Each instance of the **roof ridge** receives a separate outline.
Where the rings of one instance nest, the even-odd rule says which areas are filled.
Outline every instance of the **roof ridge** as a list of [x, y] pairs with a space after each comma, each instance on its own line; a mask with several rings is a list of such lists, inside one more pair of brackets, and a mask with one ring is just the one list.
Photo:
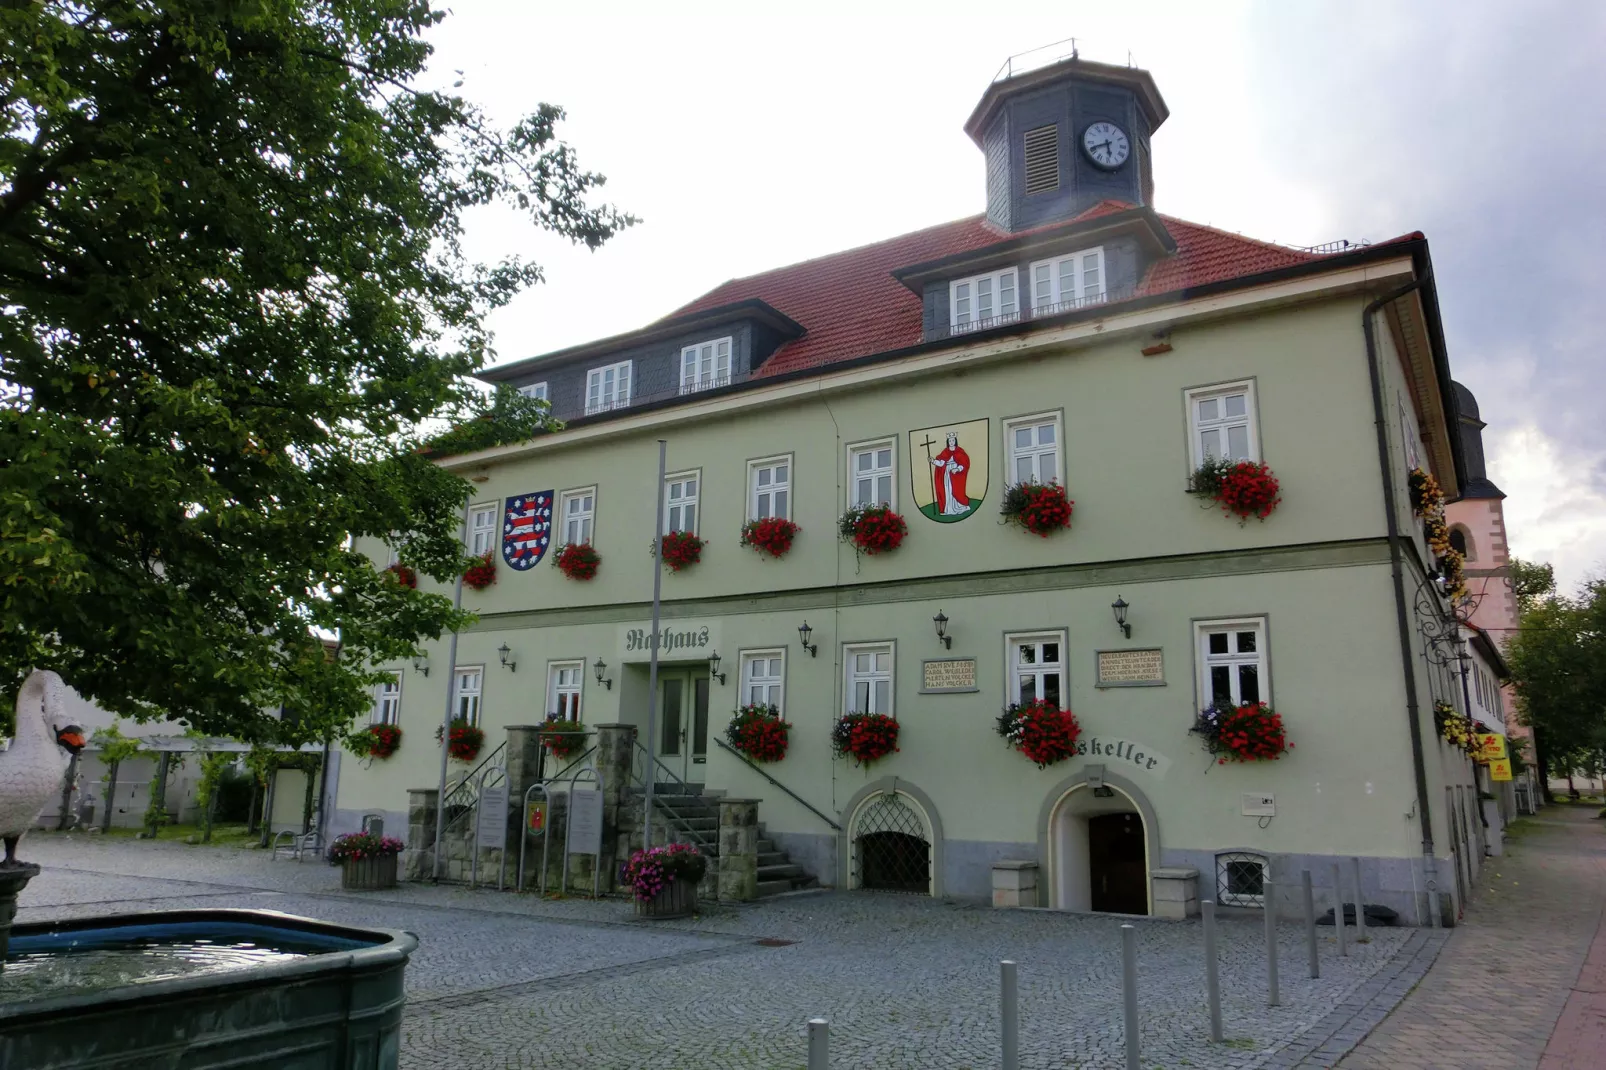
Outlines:
[[1174, 223], [1197, 230], [1207, 231], [1221, 236], [1276, 251], [1313, 260], [1320, 258], [1320, 254], [1311, 253], [1303, 249], [1257, 238], [1250, 237], [1239, 232], [1228, 231], [1221, 228], [1159, 213], [1155, 213], [1167, 224]]

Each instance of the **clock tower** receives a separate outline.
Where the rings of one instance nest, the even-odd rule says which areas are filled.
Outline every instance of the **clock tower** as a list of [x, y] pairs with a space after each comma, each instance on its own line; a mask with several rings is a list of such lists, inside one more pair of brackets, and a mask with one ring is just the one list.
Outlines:
[[990, 85], [966, 123], [965, 131], [985, 154], [987, 174], [987, 218], [1005, 231], [1018, 232], [1070, 219], [1105, 199], [1150, 206], [1152, 198], [1150, 138], [1169, 113], [1150, 74], [1140, 69], [1086, 61], [1073, 56], [1031, 71], [1001, 76]]

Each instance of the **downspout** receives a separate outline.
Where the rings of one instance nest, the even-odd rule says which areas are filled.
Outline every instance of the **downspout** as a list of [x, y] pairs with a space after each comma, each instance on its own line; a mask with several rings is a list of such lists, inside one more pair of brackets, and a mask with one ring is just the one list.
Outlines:
[[1383, 381], [1373, 322], [1374, 315], [1386, 305], [1427, 285], [1432, 277], [1430, 268], [1413, 282], [1384, 295], [1367, 305], [1363, 312], [1363, 326], [1372, 394], [1375, 429], [1395, 599], [1398, 637], [1406, 693], [1408, 724], [1411, 742], [1426, 887], [1429, 895], [1430, 925], [1436, 929], [1440, 924], [1430, 800], [1420, 720], [1419, 698], [1412, 647], [1407, 593], [1405, 589], [1402, 542], [1396, 510], [1396, 485], [1388, 446]]

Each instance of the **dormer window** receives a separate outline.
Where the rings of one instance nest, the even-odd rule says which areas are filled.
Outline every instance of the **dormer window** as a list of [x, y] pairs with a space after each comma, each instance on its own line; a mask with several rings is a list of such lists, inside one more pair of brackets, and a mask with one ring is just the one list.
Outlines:
[[685, 347], [681, 353], [680, 394], [685, 394], [730, 384], [731, 378], [732, 338], [726, 337]]
[[1062, 257], [1033, 263], [1030, 268], [1032, 284], [1032, 306], [1035, 314], [1042, 315], [1068, 310], [1103, 301], [1107, 295], [1103, 247], [1079, 251]]
[[585, 414], [590, 415], [629, 405], [631, 394], [631, 361], [624, 361], [614, 364], [589, 370], [587, 374], [587, 386]]
[[957, 333], [1015, 319], [1019, 312], [1017, 293], [1017, 272], [1015, 268], [1009, 268], [1001, 271], [955, 280], [950, 283], [950, 328]]
[[522, 396], [533, 400], [544, 401], [550, 401], [548, 382], [540, 382], [519, 387], [516, 391]]

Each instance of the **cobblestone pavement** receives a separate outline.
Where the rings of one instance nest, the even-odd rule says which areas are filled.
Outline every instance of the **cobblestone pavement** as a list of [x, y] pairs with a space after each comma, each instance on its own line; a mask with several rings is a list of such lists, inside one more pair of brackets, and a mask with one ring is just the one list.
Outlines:
[[[1518, 826], [1504, 857], [1487, 859], [1463, 924], [1454, 930], [1431, 972], [1385, 1021], [1337, 1065], [1344, 1070], [1568, 1070], [1606, 1067], [1606, 928], [1606, 823], [1594, 818], [1596, 807], [1553, 806]], [[1334, 1063], [1317, 1059], [1301, 1065], [1324, 1068]], [[1580, 975], [1588, 954], [1592, 968]]]
[[[636, 922], [626, 901], [550, 900], [485, 890], [407, 885], [387, 893], [340, 893], [337, 871], [317, 863], [272, 862], [259, 852], [59, 836], [32, 836], [22, 854], [47, 868], [24, 894], [19, 921], [98, 912], [224, 905], [258, 907], [414, 931], [422, 941], [409, 972], [402, 1066], [410, 1068], [561, 1067], [768, 1070], [803, 1067], [807, 1018], [831, 1020], [832, 1067], [923, 1070], [975, 1068], [997, 1065], [997, 960], [1019, 961], [1022, 1066], [1032, 1069], [1120, 1067], [1123, 1043], [1118, 918], [985, 908], [909, 897], [830, 893], [793, 895], [741, 908], [719, 907], [685, 922]], [[1301, 928], [1292, 924], [1280, 928], [1281, 1007], [1265, 1007], [1263, 926], [1258, 918], [1223, 918], [1220, 929], [1226, 1045], [1208, 1042], [1200, 924], [1137, 920], [1144, 1069], [1287, 1067], [1317, 1051], [1343, 1052], [1389, 1010], [1429, 966], [1443, 936], [1419, 930], [1383, 930], [1342, 960], [1325, 934], [1320, 981], [1307, 979]], [[780, 947], [759, 945], [762, 938], [795, 942]]]

